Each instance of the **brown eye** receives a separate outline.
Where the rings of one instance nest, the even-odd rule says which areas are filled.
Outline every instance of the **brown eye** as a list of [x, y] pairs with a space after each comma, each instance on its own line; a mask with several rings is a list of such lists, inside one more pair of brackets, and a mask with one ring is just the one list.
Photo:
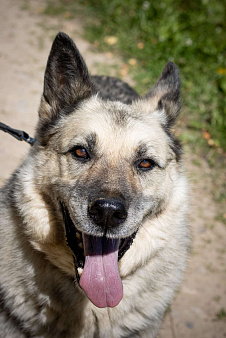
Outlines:
[[154, 168], [156, 165], [156, 164], [153, 160], [145, 159], [143, 160], [142, 161], [138, 163], [138, 168], [144, 171], [146, 170], [150, 170]]
[[73, 156], [74, 157], [80, 160], [86, 160], [90, 158], [90, 157], [87, 151], [84, 147], [80, 146], [75, 146], [77, 147], [72, 148], [71, 152]]

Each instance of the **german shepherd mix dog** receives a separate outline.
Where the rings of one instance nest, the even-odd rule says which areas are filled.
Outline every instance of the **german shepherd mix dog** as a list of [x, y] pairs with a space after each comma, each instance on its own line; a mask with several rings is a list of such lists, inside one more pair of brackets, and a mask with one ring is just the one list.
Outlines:
[[44, 91], [41, 100], [35, 143], [24, 162], [11, 177], [1, 191], [0, 212], [1, 234], [0, 267], [1, 303], [0, 326], [1, 337], [17, 338], [24, 337], [102, 337], [156, 337], [164, 314], [182, 278], [190, 240], [185, 217], [187, 206], [187, 184], [183, 172], [181, 157], [181, 147], [170, 131], [180, 110], [180, 81], [178, 68], [171, 62], [167, 63], [155, 86], [144, 98], [140, 98], [134, 90], [120, 80], [106, 77], [90, 76], [82, 57], [71, 39], [60, 32], [53, 43], [45, 72]]

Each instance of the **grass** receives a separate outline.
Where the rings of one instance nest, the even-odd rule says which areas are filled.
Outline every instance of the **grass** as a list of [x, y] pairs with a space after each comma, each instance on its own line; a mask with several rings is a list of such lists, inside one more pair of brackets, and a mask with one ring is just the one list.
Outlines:
[[226, 213], [222, 214], [224, 213], [218, 213], [215, 218], [216, 220], [217, 221], [218, 221], [226, 225]]
[[222, 308], [216, 315], [216, 319], [219, 320], [224, 320], [225, 322], [226, 318], [226, 312], [224, 308]]
[[[211, 147], [220, 148], [226, 151], [226, 107], [224, 98], [226, 93], [226, 68], [224, 51], [225, 47], [225, 34], [224, 5], [221, 0], [190, 0], [186, 1], [178, 0], [151, 1], [129, 0], [98, 0], [60, 0], [56, 1], [48, 1], [45, 12], [50, 15], [62, 15], [66, 18], [70, 19], [77, 15], [83, 13], [83, 17], [87, 17], [86, 24], [86, 37], [97, 45], [100, 50], [109, 50], [120, 54], [124, 59], [136, 83], [136, 89], [143, 95], [159, 76], [165, 64], [169, 60], [174, 61], [180, 68], [183, 86], [182, 91], [183, 95], [184, 111], [181, 123], [187, 126], [190, 135], [186, 135], [188, 142], [195, 144], [202, 142], [204, 132], [204, 143]], [[130, 65], [131, 58], [133, 61]]]

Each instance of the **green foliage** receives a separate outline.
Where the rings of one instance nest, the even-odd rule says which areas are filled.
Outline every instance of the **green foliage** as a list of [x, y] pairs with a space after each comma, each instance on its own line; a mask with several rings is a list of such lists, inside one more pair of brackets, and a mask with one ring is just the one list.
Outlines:
[[[225, 30], [224, 3], [220, 0], [165, 0], [161, 1], [119, 0], [79, 0], [75, 1], [69, 0], [60, 0], [57, 4], [50, 1], [46, 11], [58, 14], [68, 10], [72, 15], [78, 15], [78, 7], [83, 9], [83, 15], [93, 19], [88, 21], [87, 35], [91, 41], [97, 41], [100, 48], [115, 51], [119, 51], [126, 61], [133, 57], [137, 62], [133, 69], [133, 75], [137, 83], [137, 89], [143, 94], [156, 80], [168, 60], [174, 61], [180, 68], [183, 86], [183, 101], [186, 108], [184, 118], [187, 126], [195, 130], [205, 130], [209, 132], [216, 146], [221, 147], [226, 150], [226, 107], [224, 99], [226, 92], [225, 37]], [[117, 38], [117, 42], [111, 45], [106, 45], [106, 36], [113, 36]]]
[[216, 318], [219, 320], [226, 320], [226, 312], [224, 308], [223, 308], [216, 314]]

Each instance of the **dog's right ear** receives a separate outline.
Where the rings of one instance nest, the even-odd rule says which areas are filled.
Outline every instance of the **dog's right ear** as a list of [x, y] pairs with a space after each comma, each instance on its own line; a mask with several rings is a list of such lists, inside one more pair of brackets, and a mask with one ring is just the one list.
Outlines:
[[54, 40], [47, 64], [44, 80], [44, 91], [42, 96], [39, 114], [41, 123], [50, 123], [57, 119], [60, 115], [65, 114], [73, 110], [80, 101], [91, 96], [93, 91], [93, 87], [89, 75], [87, 67], [81, 55], [72, 40], [64, 33], [59, 33]]

